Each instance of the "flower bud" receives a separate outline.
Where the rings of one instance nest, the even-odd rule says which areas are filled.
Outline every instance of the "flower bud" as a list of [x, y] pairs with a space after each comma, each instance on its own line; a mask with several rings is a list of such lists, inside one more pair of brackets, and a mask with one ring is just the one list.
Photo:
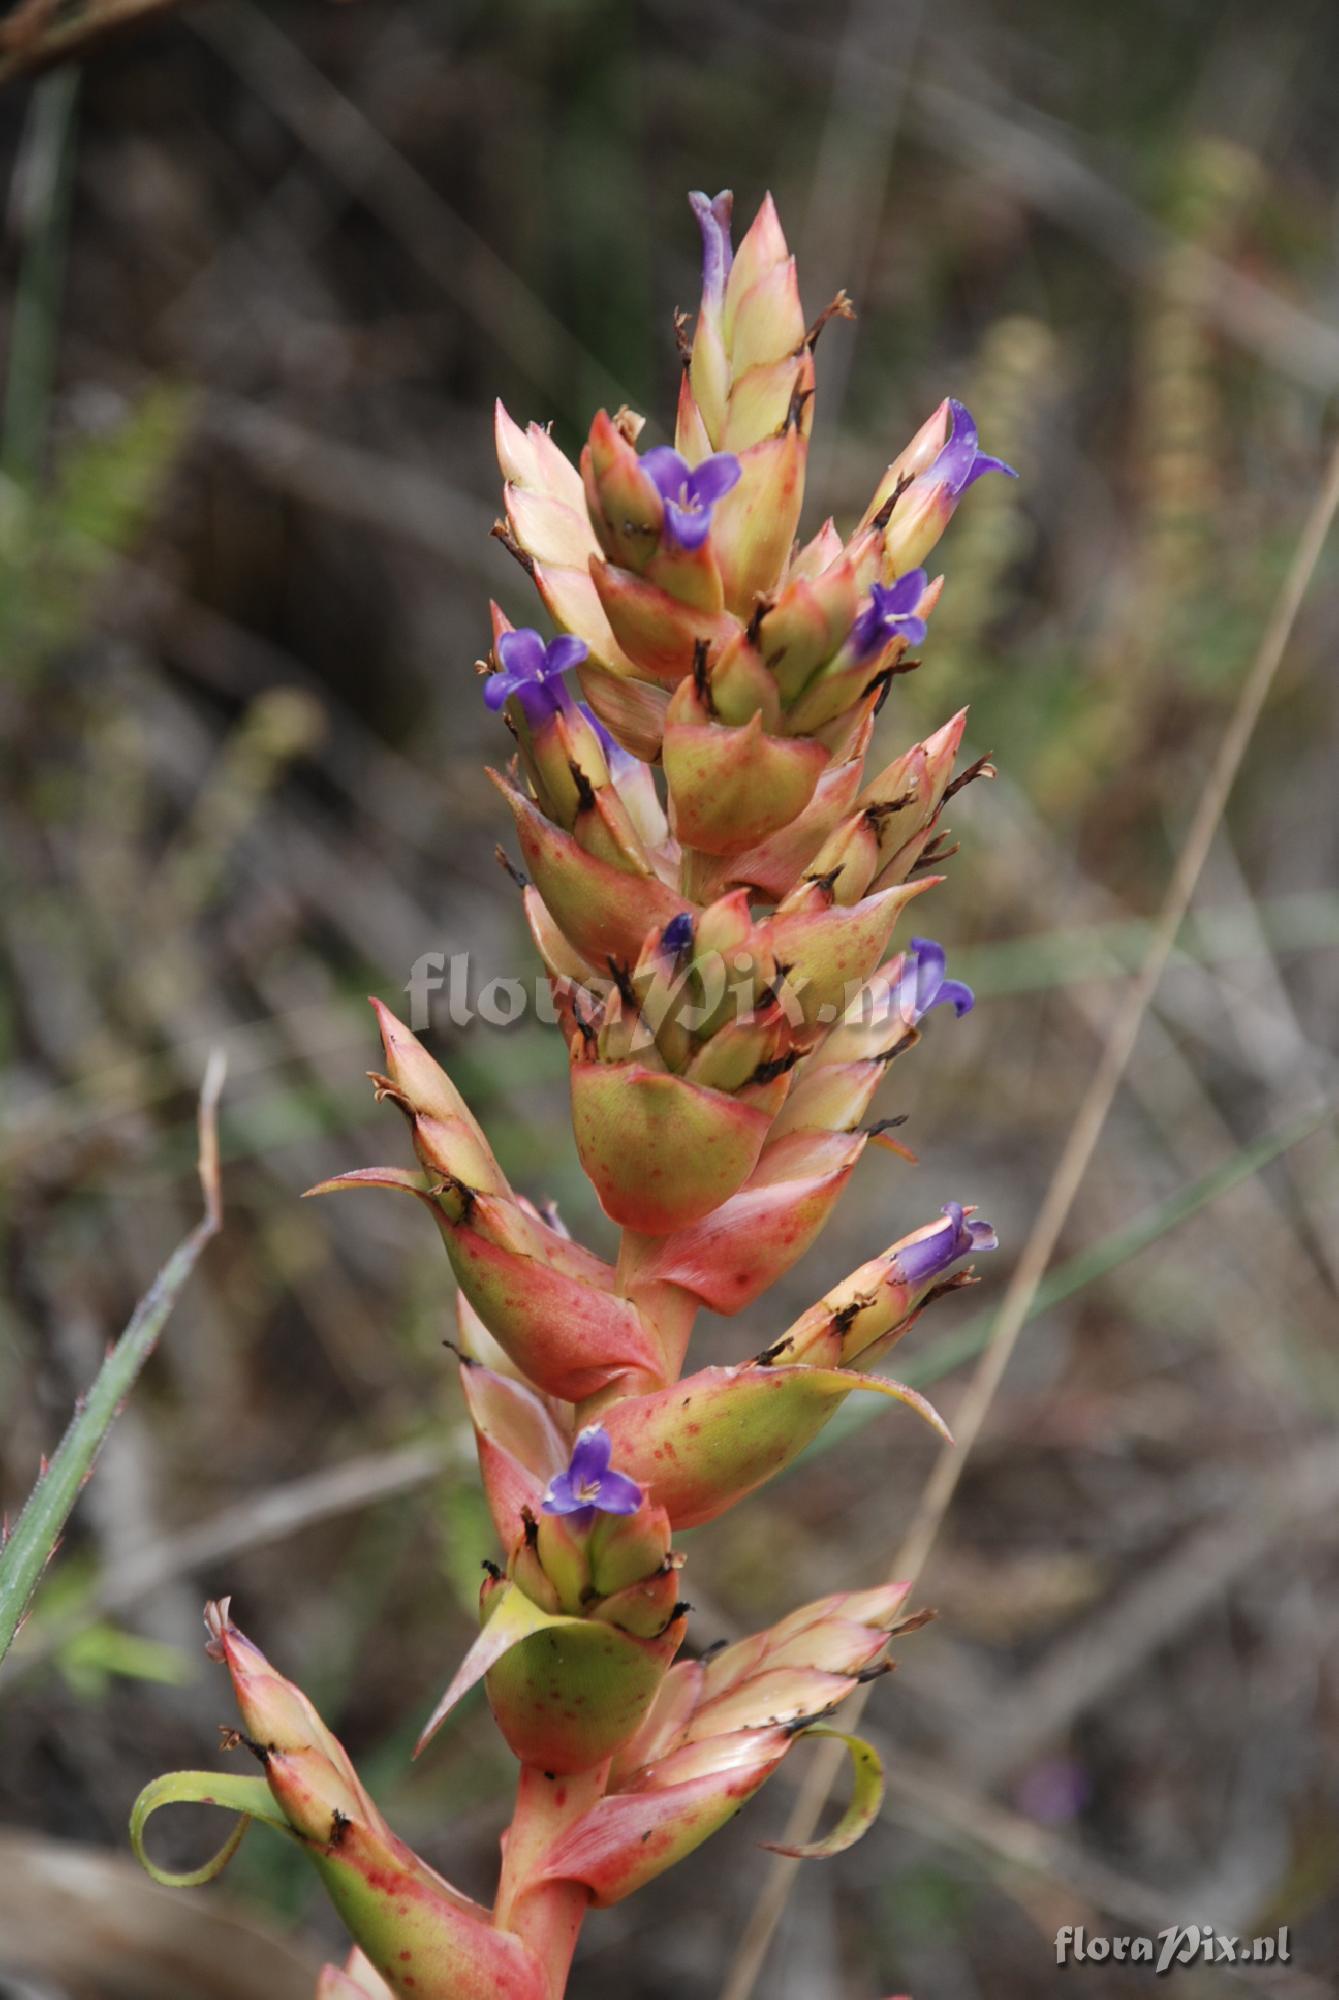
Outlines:
[[[411, 1121], [416, 1152], [428, 1173], [447, 1172], [483, 1192], [508, 1193], [508, 1185], [481, 1129], [454, 1085], [419, 1040], [375, 997], [370, 1002], [377, 1017], [388, 1073], [371, 1077], [379, 1098], [390, 1098]], [[429, 1156], [425, 1157], [423, 1134], [426, 1127], [431, 1133]]]
[[[556, 625], [586, 642], [597, 686], [599, 675], [632, 676], [636, 671], [619, 646], [603, 611], [590, 574], [590, 562], [601, 552], [590, 522], [580, 475], [541, 426], [532, 423], [525, 431], [515, 424], [499, 401], [495, 411], [495, 435], [498, 459], [504, 476], [507, 540], [524, 564]], [[583, 683], [590, 694], [589, 676], [583, 670]]]
[[740, 728], [719, 725], [696, 696], [691, 681], [686, 681], [671, 702], [663, 744], [663, 756], [675, 832], [682, 844], [714, 855], [743, 852], [796, 819], [809, 802], [828, 759], [828, 752], [814, 741], [765, 734], [762, 714], [756, 711]]
[[922, 428], [905, 452], [888, 468], [862, 525], [880, 526], [883, 538], [883, 577], [886, 582], [917, 567], [939, 540], [963, 493], [982, 475], [995, 470], [1013, 479], [1018, 474], [1003, 461], [980, 452], [976, 424], [962, 403], [947, 398]]
[[616, 1272], [514, 1200], [478, 1193], [455, 1181], [430, 1188], [395, 1169], [370, 1169], [337, 1176], [308, 1191], [311, 1196], [364, 1187], [386, 1187], [414, 1195], [431, 1209], [443, 1236], [457, 1281], [474, 1311], [526, 1377], [548, 1394], [568, 1401], [581, 1400], [624, 1378], [664, 1380], [664, 1360], [656, 1334], [633, 1301], [614, 1290]]
[[[779, 830], [742, 855], [729, 859], [729, 879], [748, 883], [760, 896], [777, 903], [787, 894], [841, 820], [849, 813], [861, 786], [862, 762], [872, 725], [866, 717], [860, 737], [843, 753], [830, 751], [831, 760], [820, 777], [809, 805], [790, 826]], [[714, 885], [708, 884], [702, 893], [711, 893]]]
[[603, 409], [595, 417], [581, 457], [581, 475], [591, 523], [604, 555], [618, 567], [643, 573], [659, 545], [664, 519], [664, 503], [654, 482], [644, 470], [635, 447]]
[[699, 647], [717, 648], [728, 642], [740, 628], [727, 611], [678, 599], [661, 585], [606, 563], [594, 562], [591, 571], [593, 584], [606, 618], [623, 652], [643, 676], [672, 687], [692, 671]]
[[786, 985], [806, 1024], [831, 1020], [838, 1016], [882, 960], [898, 918], [909, 902], [943, 878], [923, 877], [909, 884], [896, 886], [862, 898], [848, 908], [821, 898], [804, 900], [807, 906], [788, 909], [785, 903], [759, 926], [759, 936], [770, 955], [787, 967]]
[[807, 399], [812, 396], [812, 358], [806, 353], [797, 371], [789, 415], [781, 431], [739, 453], [740, 478], [733, 491], [720, 502], [713, 533], [713, 544], [720, 567], [726, 606], [744, 620], [753, 614], [758, 599], [777, 589], [793, 545], [803, 501], [807, 448]]
[[751, 637], [741, 629], [706, 664], [705, 674], [694, 673], [693, 683], [683, 683], [678, 691], [680, 705], [674, 721], [714, 720], [724, 725], [742, 726], [756, 714], [761, 715], [764, 728], [775, 734], [780, 728], [783, 708], [775, 682]]
[[[805, 1734], [836, 1735], [840, 1732], [805, 1725], [807, 1718], [828, 1713], [879, 1667], [908, 1586], [894, 1583], [878, 1590], [838, 1594], [809, 1605], [768, 1631], [729, 1647], [708, 1663], [686, 1662], [672, 1669], [639, 1733], [614, 1759], [609, 1792], [557, 1838], [544, 1857], [543, 1881], [580, 1881], [600, 1908], [618, 1902], [691, 1852], [732, 1818]], [[852, 1755], [857, 1781], [851, 1803], [830, 1835], [806, 1849], [785, 1850], [805, 1859], [831, 1855], [853, 1844], [877, 1817], [883, 1795], [880, 1763], [868, 1746], [843, 1736]]]
[[615, 1065], [579, 1060], [571, 1071], [573, 1125], [580, 1159], [610, 1219], [641, 1232], [660, 1236], [703, 1219], [738, 1191], [755, 1167], [771, 1121], [770, 1112], [741, 1102], [738, 1098], [632, 1062]]
[[652, 873], [617, 865], [583, 850], [573, 837], [547, 820], [525, 796], [497, 773], [491, 775], [513, 813], [525, 862], [550, 916], [577, 952], [601, 965], [612, 957], [626, 964], [635, 961], [649, 926], [662, 927], [690, 904]]
[[228, 1665], [248, 1739], [261, 1759], [271, 1795], [316, 1866], [336, 1908], [364, 1954], [342, 1977], [351, 1993], [377, 1993], [374, 1971], [400, 2000], [546, 2000], [550, 1989], [542, 1963], [515, 1937], [494, 1927], [489, 1913], [454, 1890], [393, 1833], [359, 1781], [349, 1759], [304, 1695], [278, 1674], [232, 1622], [226, 1600], [207, 1608], [210, 1655]]

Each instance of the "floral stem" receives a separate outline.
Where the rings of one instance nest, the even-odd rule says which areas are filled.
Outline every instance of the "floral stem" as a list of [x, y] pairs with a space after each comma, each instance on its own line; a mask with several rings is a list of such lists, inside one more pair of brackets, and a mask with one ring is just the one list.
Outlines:
[[549, 1775], [530, 1765], [521, 1766], [515, 1811], [503, 1843], [503, 1865], [494, 1911], [495, 1926], [515, 1932], [536, 1954], [548, 1971], [551, 2000], [562, 2000], [575, 1947], [589, 1903], [588, 1890], [576, 1883], [547, 1884], [534, 1880], [542, 1871], [543, 1857], [555, 1839], [604, 1795], [609, 1767], [608, 1762], [574, 1775]]
[[639, 1270], [644, 1259], [659, 1247], [659, 1239], [650, 1238], [625, 1228], [621, 1233], [617, 1268], [619, 1288], [634, 1298], [644, 1314], [655, 1327], [664, 1357], [666, 1381], [673, 1382], [681, 1375], [698, 1306], [693, 1295], [677, 1285], [640, 1279]]

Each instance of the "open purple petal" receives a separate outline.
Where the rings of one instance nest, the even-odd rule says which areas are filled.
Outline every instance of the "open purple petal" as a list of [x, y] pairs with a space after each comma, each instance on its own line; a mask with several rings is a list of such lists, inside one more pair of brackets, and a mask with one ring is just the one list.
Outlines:
[[945, 485], [954, 500], [986, 471], [1001, 471], [1014, 478], [1018, 474], [1001, 460], [979, 453], [979, 433], [973, 416], [960, 401], [949, 399], [951, 429], [948, 439], [923, 478], [930, 483]]
[[483, 697], [487, 706], [494, 711], [500, 710], [510, 695], [515, 694], [523, 683], [520, 677], [505, 673], [496, 673], [491, 675], [483, 682]]
[[642, 1504], [644, 1496], [642, 1488], [628, 1476], [610, 1470], [604, 1474], [599, 1483], [598, 1495], [594, 1503], [601, 1512], [619, 1515], [635, 1514]]
[[636, 1513], [644, 1498], [642, 1488], [627, 1476], [611, 1470], [612, 1440], [602, 1425], [587, 1426], [578, 1434], [567, 1470], [551, 1479], [541, 1504], [544, 1512], [568, 1516], [577, 1530], [584, 1531], [594, 1524], [596, 1513], [627, 1514]]
[[572, 635], [560, 635], [546, 647], [540, 634], [529, 627], [501, 634], [495, 646], [502, 669], [485, 680], [483, 693], [486, 704], [496, 712], [513, 695], [520, 703], [529, 726], [535, 730], [554, 714], [570, 707], [570, 699], [561, 677], [588, 657], [586, 643]]
[[971, 1011], [975, 1003], [974, 992], [964, 981], [946, 979], [941, 983], [933, 1005], [951, 1004], [958, 1019]]
[[910, 942], [907, 961], [895, 987], [895, 999], [900, 1011], [914, 1022], [937, 1005], [951, 1004], [959, 1018], [975, 1005], [972, 989], [963, 982], [945, 978], [946, 954], [942, 945], [933, 939], [913, 938]]
[[980, 477], [987, 472], [997, 472], [1016, 479], [1020, 476], [1015, 469], [1002, 459], [985, 454], [978, 453], [971, 468], [963, 482], [959, 490], [964, 491]]
[[563, 634], [554, 639], [545, 650], [542, 672], [547, 677], [560, 675], [582, 664], [588, 656], [589, 649], [585, 641], [571, 634]]
[[910, 940], [910, 951], [915, 954], [915, 989], [918, 1011], [923, 1012], [933, 1005], [943, 983], [946, 963], [946, 949], [934, 939], [915, 937]]
[[640, 461], [641, 467], [665, 500], [675, 500], [683, 498], [689, 492], [691, 475], [687, 462], [671, 446], [653, 447], [642, 455]]
[[598, 1485], [607, 1473], [612, 1455], [612, 1441], [607, 1431], [600, 1425], [586, 1427], [578, 1434], [569, 1466], [569, 1477], [577, 1489]]
[[729, 453], [717, 453], [708, 457], [692, 471], [689, 477], [689, 489], [694, 499], [704, 509], [710, 509], [737, 484], [741, 476], [741, 466], [737, 457]]
[[901, 638], [914, 645], [924, 641], [928, 628], [925, 620], [914, 613], [914, 606], [920, 602], [925, 582], [925, 571], [916, 569], [890, 586], [874, 584], [867, 602], [858, 614], [851, 631], [850, 643], [858, 658], [874, 653], [896, 638]]
[[701, 229], [703, 248], [703, 298], [713, 306], [720, 304], [733, 261], [731, 234], [733, 194], [726, 189], [711, 199], [702, 192], [691, 192], [689, 199]]
[[927, 573], [922, 567], [907, 572], [895, 580], [891, 586], [879, 586], [879, 600], [883, 614], [902, 616], [916, 611], [926, 587]]
[[556, 1474], [549, 1483], [541, 1502], [542, 1510], [553, 1515], [569, 1515], [579, 1510], [586, 1504], [574, 1490], [572, 1478], [568, 1472]]
[[542, 673], [545, 662], [545, 644], [539, 632], [529, 628], [520, 628], [501, 635], [496, 643], [496, 652], [502, 667], [508, 676], [524, 679], [535, 679]]
[[906, 1283], [916, 1288], [926, 1284], [965, 1255], [998, 1247], [998, 1241], [989, 1224], [974, 1222], [968, 1225], [962, 1204], [954, 1202], [944, 1206], [945, 1223], [932, 1232], [899, 1249], [896, 1254], [896, 1265]]

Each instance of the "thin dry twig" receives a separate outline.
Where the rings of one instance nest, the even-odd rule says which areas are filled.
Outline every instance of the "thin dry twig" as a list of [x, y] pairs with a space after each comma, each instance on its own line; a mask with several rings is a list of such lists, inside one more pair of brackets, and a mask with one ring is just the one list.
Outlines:
[[20, 8], [0, 33], [0, 85], [83, 55], [90, 46], [114, 31], [131, 27], [174, 8], [178, 0], [94, 0], [71, 18], [53, 19], [56, 9], [45, 0], [30, 0], [30, 5]]
[[[992, 1334], [967, 1391], [957, 1421], [957, 1440], [938, 1458], [910, 1528], [897, 1553], [890, 1574], [914, 1584], [923, 1569], [978, 1437], [1095, 1151], [1151, 1001], [1171, 955], [1249, 743], [1276, 676], [1306, 592], [1339, 507], [1339, 449], [1335, 447], [1286, 578], [1200, 796], [1160, 908], [1140, 970], [1122, 1010], [1113, 1021], [1029, 1237], [1008, 1284]], [[722, 1990], [722, 2000], [750, 2000], [799, 1864], [779, 1855], [769, 1872]], [[837, 1776], [838, 1760], [819, 1753], [784, 1834], [787, 1846], [808, 1842]]]

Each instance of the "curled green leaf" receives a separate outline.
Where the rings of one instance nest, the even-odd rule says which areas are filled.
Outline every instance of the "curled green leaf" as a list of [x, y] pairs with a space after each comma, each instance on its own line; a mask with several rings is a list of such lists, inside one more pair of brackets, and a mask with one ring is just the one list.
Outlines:
[[801, 1845], [762, 1843], [773, 1852], [800, 1860], [829, 1858], [847, 1850], [863, 1836], [880, 1814], [885, 1789], [882, 1762], [874, 1748], [861, 1738], [821, 1725], [814, 1725], [798, 1732], [797, 1736], [832, 1738], [844, 1744], [851, 1756], [854, 1778], [852, 1795], [842, 1815], [827, 1835], [818, 1840]]
[[[130, 1839], [137, 1858], [153, 1880], [165, 1887], [194, 1887], [209, 1883], [223, 1871], [237, 1850], [251, 1820], [259, 1819], [296, 1838], [263, 1778], [205, 1771], [183, 1771], [166, 1774], [145, 1787], [133, 1805], [130, 1821]], [[177, 1873], [161, 1868], [149, 1857], [143, 1841], [148, 1820], [159, 1808], [174, 1804], [206, 1804], [236, 1811], [240, 1816], [224, 1845], [198, 1869]]]

